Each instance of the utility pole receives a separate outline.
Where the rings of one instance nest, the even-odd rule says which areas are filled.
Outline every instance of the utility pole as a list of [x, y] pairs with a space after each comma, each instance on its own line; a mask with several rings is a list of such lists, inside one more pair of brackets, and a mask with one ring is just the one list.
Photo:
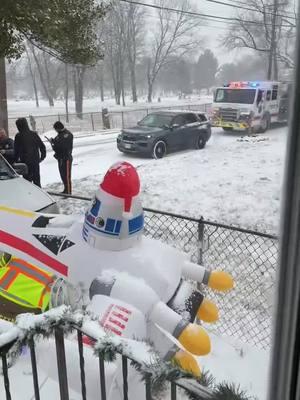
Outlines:
[[0, 57], [0, 127], [4, 128], [8, 134], [8, 121], [7, 102], [7, 97], [6, 78], [5, 63], [5, 59], [4, 57]]
[[267, 79], [271, 81], [274, 74], [273, 69], [273, 61], [274, 63], [274, 67], [275, 67], [276, 47], [276, 31], [277, 15], [278, 9], [279, 3], [278, 5], [278, 0], [274, 0], [273, 7], [273, 13], [272, 17], [271, 30], [270, 46], [269, 55], [268, 68]]

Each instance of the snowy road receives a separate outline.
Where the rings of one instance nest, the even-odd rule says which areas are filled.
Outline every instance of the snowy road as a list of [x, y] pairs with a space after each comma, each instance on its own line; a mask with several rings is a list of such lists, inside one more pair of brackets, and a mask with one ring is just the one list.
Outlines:
[[[104, 134], [101, 133], [97, 134], [93, 134], [78, 138], [74, 140], [72, 179], [75, 180], [79, 180], [85, 178], [90, 175], [97, 174], [104, 174], [111, 165], [112, 163], [123, 160], [129, 160], [133, 165], [138, 166], [151, 162], [155, 162], [156, 160], [125, 155], [119, 152], [116, 146], [116, 140], [118, 133]], [[48, 151], [46, 160], [41, 165], [41, 173], [43, 186], [59, 181], [57, 162], [53, 157], [53, 153], [49, 146], [47, 146]], [[74, 192], [79, 193], [77, 189], [75, 186]]]
[[[92, 195], [105, 172], [114, 162], [127, 160], [138, 168], [141, 179], [144, 206], [196, 217], [203, 216], [208, 219], [276, 233], [278, 227], [281, 189], [287, 132], [287, 127], [277, 127], [263, 134], [250, 137], [235, 133], [225, 133], [219, 129], [214, 129], [212, 137], [204, 150], [188, 150], [171, 154], [161, 160], [157, 160], [121, 154], [116, 147], [116, 134], [101, 134], [74, 139], [73, 192], [84, 195]], [[57, 185], [59, 178], [56, 161], [49, 152], [46, 160], [42, 164], [42, 183], [52, 190], [61, 190], [61, 185]]]

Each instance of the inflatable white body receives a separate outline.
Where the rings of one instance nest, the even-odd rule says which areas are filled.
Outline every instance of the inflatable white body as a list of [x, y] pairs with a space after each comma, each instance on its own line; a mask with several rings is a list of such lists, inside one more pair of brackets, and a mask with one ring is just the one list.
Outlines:
[[[139, 179], [134, 167], [127, 163], [114, 165], [107, 173], [84, 217], [46, 215], [0, 207], [0, 250], [14, 255], [51, 272], [80, 289], [82, 297], [81, 301], [90, 307], [99, 317], [99, 323], [114, 334], [125, 337], [151, 340], [163, 359], [170, 360], [182, 348], [197, 356], [207, 354], [210, 350], [210, 340], [204, 329], [191, 323], [196, 316], [209, 322], [217, 320], [217, 309], [198, 292], [182, 282], [189, 279], [206, 284], [215, 290], [229, 290], [233, 285], [232, 279], [225, 273], [215, 271], [211, 272], [200, 266], [189, 262], [185, 254], [156, 240], [142, 236], [144, 222], [142, 208], [139, 198]], [[130, 311], [130, 317], [125, 322], [115, 318], [119, 313], [112, 308], [120, 306], [119, 302], [125, 303]], [[183, 361], [181, 351], [179, 362], [185, 368], [198, 372], [190, 355], [186, 353], [187, 358]], [[114, 314], [109, 321], [103, 322], [103, 316], [107, 315], [108, 310]]]
[[[99, 316], [99, 322], [101, 326], [108, 327], [113, 327], [112, 331], [119, 335], [117, 328], [122, 332], [120, 336], [127, 338], [134, 337], [142, 340], [147, 338], [145, 317], [138, 309], [126, 303], [116, 300], [112, 303], [111, 299], [106, 296], [100, 296], [94, 297], [88, 308], [89, 311], [95, 313]], [[101, 399], [101, 395], [99, 365], [99, 360], [94, 354], [92, 346], [92, 341], [87, 337], [83, 335], [83, 349], [85, 368], [85, 380], [87, 392], [87, 400]], [[81, 382], [77, 336], [76, 332], [65, 339], [65, 351], [67, 366], [67, 372], [69, 388], [79, 394], [81, 393]], [[121, 361], [121, 356], [117, 356], [116, 361], [109, 363], [105, 362], [105, 380], [106, 398], [110, 400], [123, 400], [123, 379]], [[37, 363], [51, 379], [58, 382], [58, 374], [55, 345], [54, 339], [36, 341], [36, 347]], [[145, 387], [135, 369], [131, 367], [128, 361], [128, 398], [138, 399], [142, 400], [145, 396]], [[151, 364], [151, 357], [145, 356], [144, 348], [140, 358]]]

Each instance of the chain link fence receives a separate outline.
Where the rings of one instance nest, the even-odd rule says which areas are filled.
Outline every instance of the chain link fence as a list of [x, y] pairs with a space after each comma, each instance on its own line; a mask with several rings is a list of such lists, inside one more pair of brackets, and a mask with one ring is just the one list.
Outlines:
[[[34, 122], [31, 126], [31, 128], [41, 134], [53, 129], [53, 125], [55, 121], [59, 120], [67, 126], [72, 132], [87, 131], [92, 131], [106, 129], [108, 125], [112, 129], [118, 129], [127, 128], [136, 125], [137, 122], [153, 111], [160, 111], [172, 109], [181, 110], [187, 110], [203, 112], [209, 112], [212, 104], [188, 104], [184, 105], [167, 107], [161, 107], [157, 106], [153, 107], [112, 112], [108, 111], [108, 124], [104, 121], [102, 112], [93, 112], [80, 114], [82, 118], [78, 118], [77, 114], [59, 114], [34, 116]], [[12, 137], [14, 132], [16, 132], [16, 128], [15, 124], [16, 118], [8, 118], [9, 128]], [[30, 121], [30, 116], [27, 116], [29, 123]]]
[[145, 215], [146, 226], [145, 235], [161, 240], [189, 254], [192, 261], [201, 264], [210, 269], [222, 269], [232, 274], [236, 285], [234, 291], [226, 294], [218, 293], [203, 288], [209, 298], [215, 301], [219, 306], [221, 317], [219, 322], [213, 325], [206, 325], [209, 329], [221, 334], [233, 337], [244, 342], [266, 349], [270, 347], [273, 303], [274, 275], [276, 270], [278, 251], [278, 240], [275, 236], [215, 223], [201, 219], [200, 220], [159, 212], [155, 210], [146, 210]]
[[[264, 349], [268, 349], [271, 341], [271, 334], [274, 284], [278, 253], [278, 240], [276, 236], [204, 220], [159, 211], [145, 208], [145, 235], [162, 241], [187, 253], [191, 261], [203, 265], [209, 269], [220, 269], [231, 273], [235, 281], [235, 290], [228, 293], [217, 293], [205, 287], [201, 288], [209, 298], [216, 302], [220, 310], [220, 320], [215, 324], [210, 324], [206, 327], [211, 331], [234, 338], [243, 342], [257, 346]], [[81, 202], [77, 199], [60, 200], [58, 204], [63, 212], [72, 213], [75, 207], [76, 212], [83, 213], [86, 207], [86, 198], [81, 198]]]
[[271, 340], [274, 283], [277, 264], [278, 250], [278, 240], [275, 236], [234, 228], [219, 224], [203, 221], [201, 227], [202, 233], [200, 234], [202, 251], [200, 262], [207, 266], [220, 267], [233, 275], [236, 285], [234, 292], [223, 295], [214, 294], [214, 298], [221, 306], [221, 311], [223, 315], [222, 322], [217, 324], [216, 329], [222, 334], [229, 334], [248, 343], [265, 348], [269, 348]]

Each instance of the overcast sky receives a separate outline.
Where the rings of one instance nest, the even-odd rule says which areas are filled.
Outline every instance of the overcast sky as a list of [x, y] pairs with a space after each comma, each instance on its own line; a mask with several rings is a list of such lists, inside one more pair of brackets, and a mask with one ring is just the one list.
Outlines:
[[[214, 52], [218, 59], [220, 64], [227, 62], [232, 62], [242, 56], [241, 49], [229, 52], [228, 49], [222, 47], [220, 43], [222, 36], [225, 35], [228, 26], [226, 23], [222, 23], [215, 21], [205, 21], [199, 18], [199, 33], [204, 38], [203, 43], [203, 49], [208, 48]], [[213, 15], [230, 17], [235, 15], [235, 8], [221, 5], [209, 2], [206, 0], [190, 0], [197, 12]], [[145, 13], [151, 22], [151, 15], [156, 12], [153, 9], [145, 7]], [[155, 0], [136, 0], [144, 3], [155, 4]], [[227, 0], [220, 0], [225, 1]], [[247, 0], [240, 0], [245, 1]]]

